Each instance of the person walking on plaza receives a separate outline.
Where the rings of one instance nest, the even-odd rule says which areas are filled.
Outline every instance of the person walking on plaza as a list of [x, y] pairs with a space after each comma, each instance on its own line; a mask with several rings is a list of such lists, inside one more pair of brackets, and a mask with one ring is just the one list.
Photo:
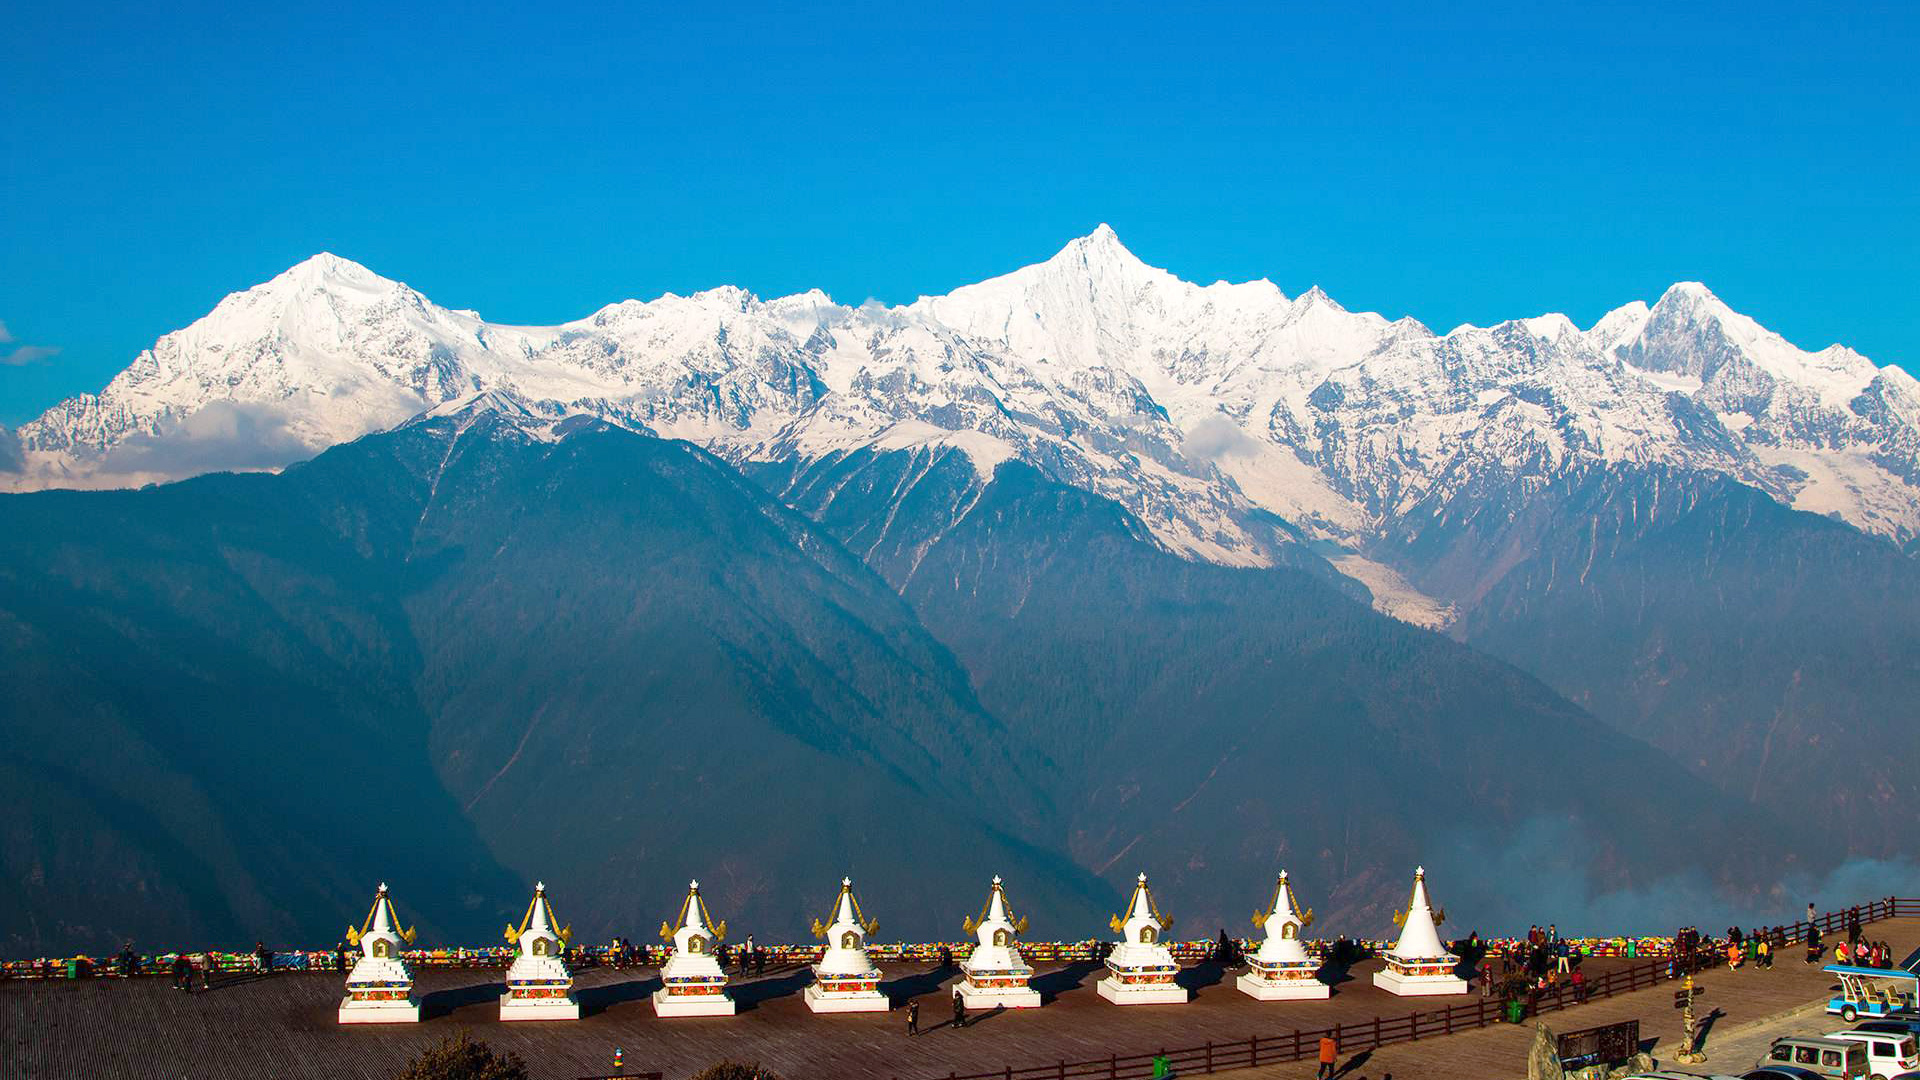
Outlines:
[[171, 966], [171, 971], [173, 978], [173, 988], [191, 993], [192, 964], [184, 954], [177, 954]]
[[960, 990], [956, 987], [953, 994], [953, 1026], [957, 1029], [965, 1028], [967, 1022], [967, 1014], [964, 998]]
[[273, 953], [263, 943], [257, 940], [254, 955], [256, 973], [263, 975], [270, 974], [272, 969], [272, 961]]
[[917, 1000], [909, 1000], [906, 1012], [907, 1036], [912, 1037], [919, 1035], [919, 1008]]
[[1319, 1039], [1318, 1052], [1318, 1069], [1316, 1073], [1316, 1080], [1328, 1080], [1335, 1076], [1339, 1048], [1337, 1040], [1332, 1035], [1324, 1035]]
[[349, 972], [352, 965], [348, 949], [344, 941], [336, 943], [336, 952], [338, 969], [343, 975]]

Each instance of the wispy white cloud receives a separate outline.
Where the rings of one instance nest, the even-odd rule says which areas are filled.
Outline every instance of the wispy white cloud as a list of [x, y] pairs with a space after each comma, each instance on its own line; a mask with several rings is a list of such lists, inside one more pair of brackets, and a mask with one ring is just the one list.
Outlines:
[[0, 364], [11, 366], [21, 366], [43, 362], [50, 359], [61, 351], [57, 346], [21, 345], [0, 356]]
[[20, 344], [3, 321], [0, 321], [0, 365], [9, 366], [23, 366], [47, 361], [60, 352], [60, 347], [54, 346]]

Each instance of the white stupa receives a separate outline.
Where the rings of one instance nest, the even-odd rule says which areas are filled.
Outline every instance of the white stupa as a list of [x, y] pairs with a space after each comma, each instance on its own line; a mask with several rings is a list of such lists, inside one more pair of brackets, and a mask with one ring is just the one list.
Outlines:
[[726, 992], [727, 978], [714, 954], [714, 946], [725, 937], [725, 922], [711, 920], [695, 880], [689, 883], [689, 891], [680, 911], [676, 930], [662, 923], [661, 936], [672, 943], [674, 949], [662, 970], [664, 986], [652, 996], [656, 1014], [665, 1017], [733, 1015], [737, 1005]]
[[500, 1017], [501, 1021], [577, 1019], [581, 1016], [580, 1004], [572, 995], [573, 977], [564, 960], [564, 947], [571, 937], [570, 927], [556, 929], [556, 921], [542, 883], [537, 883], [533, 898], [520, 926], [507, 926], [504, 937], [517, 945], [517, 953], [506, 974], [507, 991], [500, 999]]
[[853, 892], [851, 878], [843, 878], [831, 923], [823, 925], [816, 919], [813, 924], [814, 935], [825, 939], [826, 947], [821, 958], [811, 969], [815, 981], [804, 989], [803, 997], [810, 1010], [823, 1013], [858, 1012], [886, 1012], [889, 1007], [888, 997], [878, 989], [882, 973], [867, 955], [866, 939], [877, 930], [877, 921], [865, 921]]
[[977, 943], [971, 954], [959, 964], [964, 975], [958, 989], [968, 1009], [1016, 1008], [1036, 1008], [1042, 1004], [1041, 994], [1029, 986], [1035, 970], [1024, 961], [1018, 949], [1018, 938], [1028, 928], [1025, 918], [1015, 920], [1006, 901], [1001, 877], [995, 875], [987, 903], [978, 917], [965, 920], [963, 927], [976, 935]]
[[1396, 995], [1417, 996], [1463, 994], [1468, 993], [1468, 982], [1455, 974], [1458, 958], [1446, 950], [1439, 937], [1437, 927], [1444, 919], [1444, 911], [1436, 913], [1431, 907], [1422, 867], [1416, 869], [1415, 879], [1407, 910], [1395, 916], [1402, 929], [1398, 941], [1385, 957], [1385, 969], [1374, 975], [1374, 984]]
[[1301, 911], [1294, 896], [1287, 872], [1283, 868], [1278, 875], [1274, 897], [1267, 911], [1255, 913], [1253, 924], [1263, 929], [1265, 937], [1259, 949], [1247, 958], [1249, 970], [1238, 977], [1236, 984], [1241, 991], [1259, 1000], [1323, 999], [1329, 997], [1331, 988], [1315, 976], [1321, 964], [1311, 957], [1300, 936], [1301, 931], [1313, 923], [1312, 910]]
[[1189, 1000], [1187, 990], [1174, 982], [1179, 968], [1170, 952], [1161, 942], [1162, 933], [1171, 925], [1171, 920], [1160, 913], [1153, 903], [1145, 874], [1140, 873], [1125, 918], [1117, 916], [1110, 920], [1111, 927], [1120, 934], [1120, 940], [1105, 961], [1109, 973], [1096, 984], [1097, 993], [1117, 1004], [1184, 1004]]
[[400, 956], [401, 944], [414, 941], [414, 929], [399, 930], [385, 882], [379, 885], [373, 904], [361, 928], [347, 927], [346, 939], [362, 951], [346, 981], [346, 993], [339, 1008], [338, 1019], [341, 1024], [415, 1022], [421, 1019], [420, 1003], [412, 996], [413, 974]]

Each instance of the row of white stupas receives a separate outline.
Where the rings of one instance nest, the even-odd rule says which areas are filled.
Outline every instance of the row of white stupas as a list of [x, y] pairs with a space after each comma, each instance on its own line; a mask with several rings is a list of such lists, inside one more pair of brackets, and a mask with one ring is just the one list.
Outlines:
[[[517, 946], [500, 1003], [501, 1020], [578, 1019], [581, 1011], [563, 954], [572, 929], [559, 928], [541, 882], [520, 925], [506, 927], [505, 938]], [[400, 946], [413, 940], [413, 930], [401, 931], [383, 883], [362, 926], [347, 933], [362, 953], [348, 977], [339, 1015], [340, 1023], [412, 1022], [421, 1019], [410, 971], [400, 956]], [[652, 995], [656, 1014], [663, 1017], [730, 1015], [736, 1010], [713, 946], [726, 936], [725, 922], [713, 920], [694, 880], [674, 925], [662, 924], [661, 935], [673, 948], [662, 970], [663, 988]], [[1120, 937], [1104, 962], [1108, 973], [1095, 985], [1099, 995], [1116, 1004], [1184, 1004], [1190, 993], [1175, 983], [1178, 964], [1162, 939], [1172, 921], [1158, 910], [1143, 872], [1124, 913], [1109, 924]], [[814, 934], [827, 942], [802, 998], [814, 1012], [884, 1012], [890, 1005], [866, 946], [878, 923], [864, 918], [850, 880], [843, 878], [830, 923], [813, 922]], [[1042, 995], [1030, 985], [1035, 970], [1021, 958], [1017, 944], [1028, 923], [1014, 917], [997, 875], [981, 913], [963, 923], [978, 945], [960, 964], [962, 976], [954, 991], [970, 1009], [1039, 1007]], [[1270, 904], [1253, 918], [1266, 937], [1236, 984], [1241, 991], [1259, 1000], [1328, 998], [1330, 992], [1300, 934], [1313, 920], [1312, 910], [1302, 910], [1283, 869]], [[1423, 869], [1417, 869], [1408, 908], [1394, 917], [1402, 932], [1373, 983], [1399, 996], [1467, 993], [1467, 983], [1455, 973], [1458, 960], [1441, 942], [1436, 926], [1445, 917], [1430, 906]]]

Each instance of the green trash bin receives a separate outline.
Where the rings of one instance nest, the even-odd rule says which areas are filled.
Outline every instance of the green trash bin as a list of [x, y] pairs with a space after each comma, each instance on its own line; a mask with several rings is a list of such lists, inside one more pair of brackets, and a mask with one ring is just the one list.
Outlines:
[[1520, 1024], [1524, 1017], [1524, 1003], [1518, 999], [1510, 999], [1506, 1005], [1506, 1019], [1509, 1024]]
[[71, 980], [79, 978], [80, 974], [80, 964], [78, 958], [70, 958], [65, 962], [66, 972], [66, 977]]

